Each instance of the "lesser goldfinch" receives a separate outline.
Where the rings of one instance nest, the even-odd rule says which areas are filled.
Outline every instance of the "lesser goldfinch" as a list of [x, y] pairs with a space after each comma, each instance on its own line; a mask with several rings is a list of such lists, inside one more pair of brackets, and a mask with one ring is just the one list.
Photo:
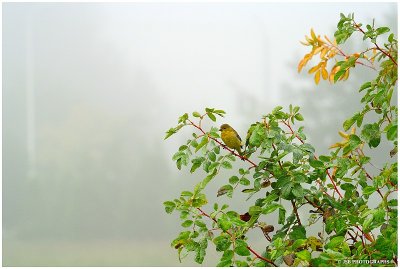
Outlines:
[[243, 156], [243, 154], [241, 150], [242, 145], [242, 141], [240, 137], [236, 131], [229, 125], [227, 124], [222, 124], [220, 128], [221, 134], [221, 138], [227, 147], [228, 147], [235, 150], [239, 153], [239, 155]]

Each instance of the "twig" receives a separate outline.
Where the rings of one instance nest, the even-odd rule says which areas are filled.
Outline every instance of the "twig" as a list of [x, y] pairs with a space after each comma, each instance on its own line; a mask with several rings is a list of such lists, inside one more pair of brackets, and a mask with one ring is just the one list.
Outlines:
[[[383, 53], [385, 55], [390, 58], [390, 60], [397, 66], [398, 64], [397, 63], [390, 54], [386, 52], [382, 49], [380, 48], [376, 42], [371, 42], [376, 46], [376, 50], [377, 49]], [[354, 25], [361, 33], [365, 34], [365, 31], [353, 20]]]
[[247, 249], [249, 249], [249, 251], [253, 253], [256, 257], [269, 263], [276, 267], [278, 266], [272, 261], [264, 257], [263, 257], [257, 253], [249, 246], [247, 246]]
[[297, 220], [298, 224], [301, 225], [302, 225], [300, 218], [298, 214], [298, 211], [294, 201], [292, 199], [291, 201], [292, 205], [294, 213], [295, 213]]
[[[221, 142], [215, 138], [210, 136], [199, 126], [194, 123], [190, 120], [188, 120], [192, 126], [193, 126], [202, 132], [203, 135], [207, 135], [207, 136], [218, 144], [226, 150], [228, 151], [235, 156], [239, 157], [241, 160], [246, 161], [252, 165], [250, 168], [254, 168], [258, 166], [258, 165], [245, 156], [242, 156], [237, 153], [229, 148]], [[269, 173], [273, 175], [273, 172], [269, 170], [264, 167], [264, 170], [268, 171]]]

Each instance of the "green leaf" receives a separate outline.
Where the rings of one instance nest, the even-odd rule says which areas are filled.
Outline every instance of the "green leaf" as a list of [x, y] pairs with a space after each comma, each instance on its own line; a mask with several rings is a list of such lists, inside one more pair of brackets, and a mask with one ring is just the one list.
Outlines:
[[201, 117], [201, 114], [198, 112], [194, 112], [191, 114], [195, 117]]
[[273, 203], [268, 205], [262, 210], [263, 215], [264, 214], [269, 214], [273, 212], [279, 208], [280, 208], [284, 209], [282, 205], [275, 203]]
[[398, 204], [398, 200], [396, 199], [391, 199], [393, 200], [389, 200], [387, 204], [389, 205], [387, 206], [397, 206]]
[[181, 194], [181, 196], [185, 197], [189, 197], [193, 196], [193, 193], [189, 191], [182, 191]]
[[342, 244], [345, 238], [343, 237], [345, 236], [335, 236], [337, 237], [333, 237], [325, 246], [326, 249], [333, 249], [337, 247]]
[[180, 215], [180, 219], [184, 220], [185, 219], [189, 216], [189, 212], [185, 210], [184, 210], [182, 211], [181, 211]]
[[213, 162], [217, 161], [216, 160], [216, 154], [212, 151], [211, 150], [208, 154], [208, 158]]
[[349, 191], [354, 189], [355, 187], [355, 186], [349, 183], [344, 183], [340, 185], [340, 188], [346, 191], [350, 190]]
[[183, 114], [180, 118], [179, 116], [178, 123], [182, 123], [186, 121], [188, 118], [188, 114], [187, 113]]
[[215, 122], [216, 120], [216, 118], [214, 114], [210, 112], [207, 112], [207, 116], [213, 121]]
[[252, 206], [248, 209], [250, 210], [248, 211], [251, 216], [256, 215], [261, 213], [262, 209], [260, 206]]
[[227, 184], [228, 185], [225, 185], [219, 188], [218, 192], [217, 193], [217, 197], [224, 195], [228, 193], [231, 193], [233, 191], [233, 187], [231, 185]]
[[297, 239], [299, 240], [295, 240], [295, 241], [292, 246], [291, 246], [293, 250], [295, 250], [300, 247], [305, 245], [307, 241], [306, 239]]
[[299, 121], [303, 121], [304, 120], [303, 116], [299, 113], [298, 112], [295, 116], [294, 115], [295, 119]]
[[361, 132], [361, 137], [368, 141], [368, 145], [372, 148], [373, 148], [377, 147], [380, 143], [380, 134], [379, 125], [376, 123], [372, 124], [365, 124]]
[[349, 246], [345, 240], [342, 244], [342, 252], [346, 257], [350, 257], [351, 255], [351, 251]]
[[292, 231], [289, 236], [292, 240], [302, 239], [306, 239], [306, 231], [304, 227], [304, 226], [297, 225], [292, 228]]
[[233, 176], [229, 178], [229, 183], [233, 185], [237, 183], [239, 180], [240, 179], [236, 176]]
[[309, 160], [310, 166], [317, 169], [320, 168], [324, 167], [324, 163], [321, 161], [317, 160], [312, 157]]
[[216, 250], [219, 251], [223, 251], [227, 250], [230, 246], [231, 244], [231, 240], [229, 236], [224, 234], [222, 234], [221, 236], [215, 237], [213, 241], [216, 246]]
[[200, 149], [208, 143], [208, 138], [207, 136], [203, 136], [202, 140], [201, 141], [198, 145], [195, 150], [195, 152], [199, 151]]
[[219, 218], [217, 222], [218, 222], [218, 226], [224, 231], [226, 231], [230, 229], [232, 225], [231, 221], [221, 217], [222, 218]]
[[195, 260], [197, 263], [202, 264], [205, 256], [206, 254], [206, 249], [208, 245], [207, 239], [205, 238], [201, 240], [199, 246], [196, 251], [196, 255]]
[[216, 203], [215, 202], [213, 207], [214, 211], [217, 211], [218, 209], [218, 204]]
[[242, 177], [244, 178], [241, 178], [239, 183], [242, 185], [246, 186], [250, 185], [250, 181], [246, 178]]
[[336, 73], [335, 72], [334, 78], [334, 82], [338, 82], [337, 81], [340, 77], [344, 75], [347, 69], [342, 67], [341, 67], [339, 71]]
[[228, 161], [223, 161], [221, 164], [222, 167], [226, 169], [232, 169], [232, 164]]
[[366, 89], [371, 88], [371, 82], [367, 82], [365, 83], [360, 87], [359, 92], [360, 92]]
[[197, 220], [195, 221], [195, 225], [201, 228], [206, 228], [207, 227], [205, 223], [203, 221]]
[[190, 170], [190, 173], [196, 172], [194, 171], [200, 167], [202, 163], [200, 162], [194, 162]]
[[181, 226], [186, 228], [191, 226], [193, 223], [193, 221], [191, 220], [188, 220], [184, 221], [181, 225]]
[[234, 252], [235, 250], [235, 253], [241, 256], [249, 256], [250, 254], [250, 252], [247, 247], [247, 243], [246, 245], [240, 245], [236, 246]]
[[376, 187], [372, 186], [367, 186], [363, 188], [363, 194], [365, 195], [369, 195], [375, 192], [376, 191]]
[[364, 230], [369, 231], [371, 223], [372, 223], [374, 217], [373, 214], [371, 214], [367, 216], [364, 221], [362, 226]]
[[356, 121], [356, 119], [357, 118], [353, 117], [348, 119], [343, 123], [343, 127], [345, 131], [349, 130]]
[[386, 135], [387, 133], [387, 139], [390, 141], [392, 141], [396, 139], [397, 138], [398, 128], [397, 124], [393, 125], [388, 129]]
[[272, 110], [272, 114], [275, 114], [279, 111], [283, 109], [283, 107], [282, 106], [278, 106], [276, 107]]
[[201, 189], [204, 189], [207, 184], [214, 178], [217, 173], [217, 169], [213, 169], [215, 170], [210, 174], [205, 177], [201, 183]]
[[343, 232], [347, 231], [347, 226], [345, 220], [343, 218], [339, 218], [337, 219], [336, 219], [335, 223], [336, 233], [339, 234], [343, 233]]
[[283, 208], [279, 208], [279, 211], [278, 224], [284, 224], [285, 220], [286, 210]]
[[292, 190], [292, 193], [295, 197], [300, 198], [304, 196], [303, 189], [301, 185], [299, 184], [295, 184]]
[[172, 213], [176, 206], [174, 202], [170, 201], [165, 201], [163, 204], [165, 207], [166, 214], [167, 212], [168, 214]]
[[391, 44], [394, 40], [394, 33], [391, 33], [388, 38], [388, 40]]
[[390, 31], [390, 28], [386, 27], [380, 27], [376, 29], [376, 31], [377, 35], [380, 35]]
[[311, 253], [307, 250], [303, 250], [301, 251], [296, 253], [296, 255], [299, 259], [307, 261], [310, 261], [311, 259]]
[[286, 184], [286, 185], [282, 187], [281, 192], [282, 190], [282, 198], [286, 199], [290, 199], [290, 195], [293, 187], [293, 184], [291, 183], [290, 183]]
[[221, 258], [220, 262], [216, 265], [219, 267], [227, 267], [231, 266], [232, 262], [232, 259], [234, 255], [234, 252], [231, 250], [226, 250]]

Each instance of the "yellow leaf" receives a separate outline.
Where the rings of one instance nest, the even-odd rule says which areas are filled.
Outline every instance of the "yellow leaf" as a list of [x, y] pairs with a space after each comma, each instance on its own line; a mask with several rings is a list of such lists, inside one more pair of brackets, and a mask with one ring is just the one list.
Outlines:
[[325, 39], [331, 44], [332, 44], [332, 41], [325, 35], [324, 34]]
[[306, 46], [311, 45], [307, 42], [300, 41], [300, 43]]
[[339, 148], [343, 147], [343, 144], [338, 142], [339, 143], [336, 143], [330, 146], [329, 149], [335, 148]]
[[317, 38], [314, 32], [313, 28], [311, 28], [311, 36], [313, 40], [316, 40]]
[[323, 48], [322, 46], [320, 47], [318, 47], [312, 50], [313, 55], [315, 55], [319, 53]]
[[355, 134], [356, 130], [357, 129], [353, 126], [351, 130], [350, 134]]
[[350, 135], [342, 131], [339, 131], [339, 135], [342, 137], [346, 139], [348, 139], [349, 136]]
[[298, 68], [298, 72], [300, 73], [302, 69], [305, 65], [307, 61], [306, 60], [304, 57], [299, 63]]
[[320, 58], [323, 59], [327, 53], [329, 49], [325, 47], [324, 47], [321, 52], [320, 54]]
[[338, 51], [338, 50], [334, 48], [330, 50], [328, 56], [330, 58], [331, 58], [335, 57]]
[[329, 76], [329, 81], [332, 83], [334, 83], [334, 78], [335, 74], [339, 71], [340, 67], [341, 66], [334, 66], [331, 71], [331, 72]]
[[311, 68], [308, 72], [310, 74], [314, 73], [315, 72], [319, 69], [320, 65], [319, 64]]
[[348, 68], [344, 74], [340, 79], [341, 81], [343, 78], [343, 81], [347, 80], [349, 76], [350, 68]]
[[320, 80], [320, 73], [321, 73], [319, 69], [315, 74], [315, 75], [314, 79], [316, 84], [318, 85]]
[[306, 41], [310, 44], [314, 41], [311, 39], [306, 35], [305, 37]]
[[322, 72], [322, 78], [325, 80], [329, 79], [328, 78], [328, 73], [326, 69], [325, 68], [321, 68]]
[[336, 165], [333, 169], [332, 176], [333, 177], [335, 177], [337, 170], [338, 169]]

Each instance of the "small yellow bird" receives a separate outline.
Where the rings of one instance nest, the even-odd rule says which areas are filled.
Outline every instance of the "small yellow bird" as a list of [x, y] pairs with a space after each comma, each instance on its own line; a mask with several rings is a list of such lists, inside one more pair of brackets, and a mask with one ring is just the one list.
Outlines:
[[221, 138], [227, 147], [228, 147], [235, 150], [239, 153], [239, 155], [243, 156], [243, 154], [241, 150], [242, 145], [242, 141], [240, 137], [236, 131], [229, 125], [227, 124], [222, 124], [220, 128], [221, 134]]

